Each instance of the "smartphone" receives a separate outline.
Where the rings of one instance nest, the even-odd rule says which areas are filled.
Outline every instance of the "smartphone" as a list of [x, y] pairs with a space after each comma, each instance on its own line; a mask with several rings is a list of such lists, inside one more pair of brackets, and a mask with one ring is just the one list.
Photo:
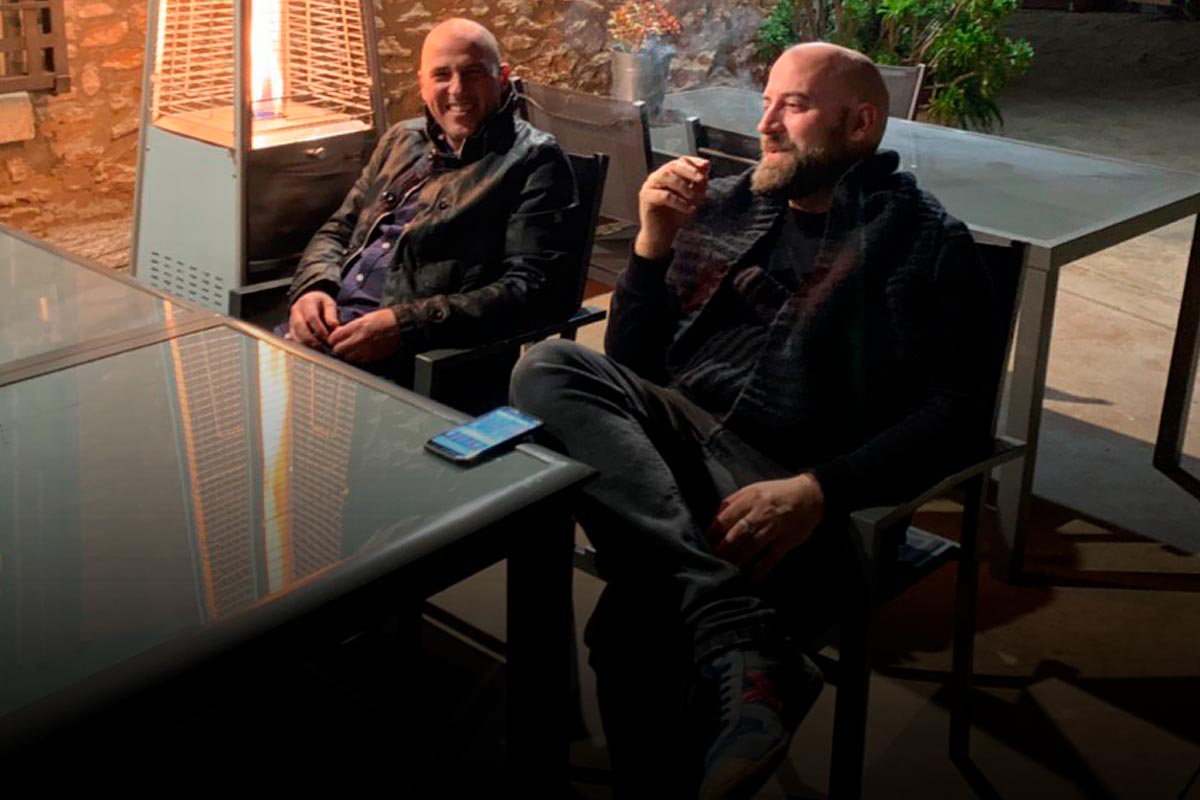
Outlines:
[[475, 463], [513, 444], [543, 425], [541, 420], [510, 407], [502, 406], [472, 420], [435, 436], [426, 442], [425, 447], [432, 452], [458, 463]]

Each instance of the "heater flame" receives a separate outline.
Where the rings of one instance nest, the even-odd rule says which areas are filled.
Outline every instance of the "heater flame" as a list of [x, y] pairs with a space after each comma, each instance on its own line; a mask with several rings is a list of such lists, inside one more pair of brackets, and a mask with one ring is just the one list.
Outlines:
[[283, 115], [283, 99], [286, 94], [283, 64], [283, 33], [281, 0], [256, 0], [251, 6], [251, 74], [254, 116], [258, 118], [273, 119]]
[[295, 579], [291, 524], [291, 448], [290, 387], [286, 353], [260, 340], [258, 344], [259, 396], [263, 468], [262, 495], [267, 581], [269, 593], [280, 591]]

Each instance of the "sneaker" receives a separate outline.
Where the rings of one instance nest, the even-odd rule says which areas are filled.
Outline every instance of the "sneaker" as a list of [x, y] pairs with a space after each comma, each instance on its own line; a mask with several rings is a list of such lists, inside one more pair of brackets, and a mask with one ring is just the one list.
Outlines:
[[792, 735], [819, 695], [823, 684], [823, 676], [815, 664], [800, 652], [782, 656], [735, 649], [721, 654], [702, 666], [701, 673], [716, 690], [716, 733], [706, 754], [700, 796], [704, 800], [749, 798], [767, 782], [786, 756]]

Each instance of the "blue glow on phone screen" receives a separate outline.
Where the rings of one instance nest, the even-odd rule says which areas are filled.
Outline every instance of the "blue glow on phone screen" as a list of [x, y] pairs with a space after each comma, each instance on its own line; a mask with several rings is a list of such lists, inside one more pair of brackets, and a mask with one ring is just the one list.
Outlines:
[[435, 437], [434, 441], [460, 456], [471, 456], [491, 446], [523, 434], [536, 426], [531, 422], [498, 409], [464, 425], [460, 426]]

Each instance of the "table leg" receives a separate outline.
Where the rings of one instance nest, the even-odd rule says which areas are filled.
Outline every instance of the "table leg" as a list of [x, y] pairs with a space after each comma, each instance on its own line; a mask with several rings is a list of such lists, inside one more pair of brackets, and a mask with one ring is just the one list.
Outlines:
[[1019, 317], [1016, 335], [1015, 352], [1004, 432], [1027, 443], [1026, 456], [999, 468], [997, 503], [1001, 535], [990, 561], [992, 574], [1009, 582], [1019, 580], [1023, 565], [1026, 532], [1035, 467], [1058, 279], [1057, 268], [1051, 269], [1049, 251], [1028, 247], [1018, 289]]
[[1200, 349], [1200, 215], [1196, 221], [1181, 300], [1179, 316], [1168, 374], [1158, 434], [1153, 459], [1154, 466], [1195, 493], [1200, 481], [1184, 473], [1181, 466], [1183, 445]]
[[574, 525], [568, 505], [560, 500], [535, 521], [542, 530], [530, 530], [509, 556], [507, 580], [508, 616], [508, 783], [506, 795], [513, 798], [562, 797], [566, 795], [569, 775], [569, 729], [571, 717], [571, 671], [573, 626], [571, 585]]

